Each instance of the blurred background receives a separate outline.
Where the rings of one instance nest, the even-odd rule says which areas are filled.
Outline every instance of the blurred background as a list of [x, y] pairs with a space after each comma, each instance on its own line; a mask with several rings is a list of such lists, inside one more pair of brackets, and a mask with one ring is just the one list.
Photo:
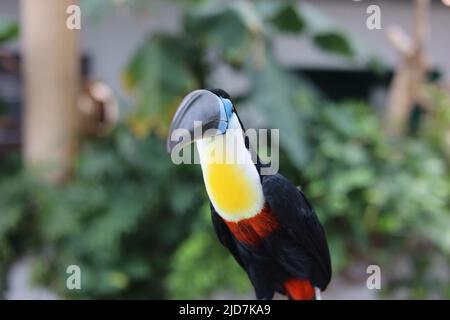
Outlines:
[[[152, 299], [255, 298], [247, 276], [217, 240], [210, 222], [208, 203], [199, 166], [174, 166], [165, 150], [165, 138], [172, 115], [185, 94], [197, 88], [221, 87], [230, 93], [247, 127], [280, 129], [280, 172], [305, 190], [326, 229], [331, 252], [334, 277], [324, 299], [449, 299], [450, 291], [450, 0], [384, 1], [380, 0], [252, 1], [175, 0], [168, 1], [120, 0], [1, 0], [0, 5], [0, 298], [11, 299], [147, 298]], [[381, 267], [381, 290], [368, 290], [366, 267], [373, 264]], [[66, 285], [68, 265], [78, 265], [81, 270], [81, 290], [69, 290]], [[66, 9], [73, 4], [81, 7], [81, 30], [71, 30], [65, 23], [76, 21], [76, 11]]]

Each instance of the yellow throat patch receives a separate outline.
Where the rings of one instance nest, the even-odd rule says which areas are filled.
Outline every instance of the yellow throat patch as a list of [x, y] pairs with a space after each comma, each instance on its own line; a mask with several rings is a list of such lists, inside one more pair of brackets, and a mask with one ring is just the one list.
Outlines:
[[245, 168], [243, 165], [233, 164], [211, 164], [207, 166], [205, 182], [209, 191], [213, 201], [217, 206], [230, 215], [241, 213], [254, 207], [257, 197], [256, 191], [251, 180], [249, 178], [245, 173]]
[[[230, 221], [237, 221], [242, 219], [249, 218], [257, 214], [263, 207], [264, 199], [258, 173], [244, 144], [234, 145], [230, 144], [223, 148], [223, 144], [226, 139], [226, 135], [213, 138], [210, 142], [203, 142], [199, 149], [205, 185], [210, 199], [215, 208], [222, 217]], [[240, 153], [238, 157], [239, 161], [226, 161], [225, 156], [236, 153]]]

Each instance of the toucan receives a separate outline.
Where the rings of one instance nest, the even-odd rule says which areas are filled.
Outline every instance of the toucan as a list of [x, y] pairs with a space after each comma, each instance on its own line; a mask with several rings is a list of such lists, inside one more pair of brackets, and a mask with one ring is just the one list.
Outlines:
[[[275, 292], [294, 300], [321, 299], [320, 294], [328, 285], [331, 279], [331, 261], [325, 232], [313, 208], [303, 192], [281, 174], [261, 175], [261, 169], [266, 165], [260, 160], [254, 161], [251, 155], [251, 148], [245, 134], [245, 130], [228, 93], [221, 89], [200, 89], [189, 93], [182, 101], [172, 119], [167, 140], [167, 151], [172, 152], [178, 146], [182, 148], [194, 142], [197, 148], [205, 186], [210, 201], [212, 224], [221, 244], [227, 248], [247, 274], [254, 288], [257, 299], [273, 299]], [[222, 161], [229, 153], [236, 153], [238, 161]], [[174, 134], [178, 129], [190, 134], [181, 136]], [[230, 134], [237, 131], [241, 134]]]

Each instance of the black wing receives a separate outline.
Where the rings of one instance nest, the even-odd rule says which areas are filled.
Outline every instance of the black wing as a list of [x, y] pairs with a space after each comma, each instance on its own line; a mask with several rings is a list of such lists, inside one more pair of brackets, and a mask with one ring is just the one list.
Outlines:
[[297, 243], [304, 248], [309, 255], [313, 258], [314, 264], [312, 271], [311, 277], [313, 281], [320, 289], [324, 290], [330, 281], [331, 277], [331, 262], [325, 233], [312, 207], [302, 192], [298, 189], [288, 180], [280, 174], [262, 177], [263, 191], [266, 199], [272, 211], [278, 218], [282, 226]]

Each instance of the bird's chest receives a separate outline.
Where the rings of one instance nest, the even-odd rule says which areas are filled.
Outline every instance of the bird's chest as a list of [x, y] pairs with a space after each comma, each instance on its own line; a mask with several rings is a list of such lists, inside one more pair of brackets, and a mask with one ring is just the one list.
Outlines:
[[236, 222], [224, 220], [230, 231], [238, 241], [246, 245], [259, 245], [261, 241], [271, 234], [279, 229], [280, 227], [278, 220], [272, 212], [266, 202], [262, 210], [257, 214], [250, 218], [241, 220]]

